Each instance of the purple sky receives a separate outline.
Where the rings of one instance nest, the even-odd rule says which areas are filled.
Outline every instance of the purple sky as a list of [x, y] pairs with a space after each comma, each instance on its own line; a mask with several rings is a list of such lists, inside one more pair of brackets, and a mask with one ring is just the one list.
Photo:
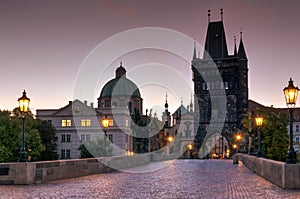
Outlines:
[[[113, 35], [126, 30], [142, 27], [159, 27], [171, 29], [181, 32], [197, 40], [198, 44], [203, 45], [207, 28], [207, 10], [211, 9], [211, 21], [220, 19], [219, 9], [224, 8], [224, 22], [229, 53], [233, 53], [233, 35], [239, 36], [240, 28], [242, 28], [244, 44], [249, 61], [249, 98], [268, 106], [285, 107], [284, 97], [282, 90], [287, 84], [290, 77], [294, 78], [294, 84], [300, 86], [300, 66], [299, 62], [300, 44], [299, 36], [300, 2], [296, 0], [285, 3], [276, 0], [256, 1], [242, 1], [238, 0], [226, 1], [206, 1], [192, 0], [188, 1], [172, 0], [153, 0], [149, 1], [133, 0], [118, 0], [78, 1], [74, 0], [64, 1], [45, 1], [35, 0], [21, 1], [21, 0], [0, 1], [0, 62], [1, 66], [0, 103], [0, 109], [12, 109], [18, 105], [16, 99], [21, 96], [21, 91], [25, 88], [31, 101], [32, 110], [48, 108], [59, 108], [66, 105], [73, 97], [73, 88], [76, 75], [81, 64], [88, 54], [101, 42]], [[125, 67], [133, 63], [123, 55], [122, 60]], [[150, 93], [142, 94], [148, 97], [143, 100], [147, 105], [151, 104]], [[166, 92], [162, 91], [160, 100], [163, 105]], [[186, 66], [186, 76], [190, 76], [190, 66]], [[190, 98], [184, 98], [184, 103], [189, 102]], [[106, 81], [114, 77], [113, 73]], [[190, 51], [192, 57], [192, 45]]]

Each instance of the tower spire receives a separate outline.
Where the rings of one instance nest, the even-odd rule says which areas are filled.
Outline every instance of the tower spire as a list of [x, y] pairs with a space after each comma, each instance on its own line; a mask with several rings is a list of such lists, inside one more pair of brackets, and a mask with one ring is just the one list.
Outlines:
[[223, 21], [223, 8], [221, 8], [220, 11], [221, 17], [221, 21]]
[[167, 96], [167, 91], [166, 93], [166, 98], [165, 107], [165, 111], [168, 111], [168, 107]]
[[194, 39], [194, 46], [193, 59], [196, 59], [197, 58], [196, 45], [196, 41]]
[[236, 36], [234, 36], [234, 56], [238, 55], [237, 54], [236, 40]]
[[238, 55], [240, 59], [247, 59], [247, 58], [243, 42], [242, 37], [242, 35], [243, 33], [241, 28], [240, 35], [240, 42], [238, 51]]

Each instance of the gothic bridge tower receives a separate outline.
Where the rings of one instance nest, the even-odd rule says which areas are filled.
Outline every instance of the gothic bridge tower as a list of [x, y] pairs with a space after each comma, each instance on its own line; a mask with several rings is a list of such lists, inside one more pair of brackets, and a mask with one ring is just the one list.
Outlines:
[[[195, 113], [199, 116], [198, 125], [195, 122], [195, 132], [197, 132], [195, 140], [199, 149], [203, 143], [204, 139], [207, 134], [207, 126], [212, 125], [221, 126], [218, 122], [223, 123], [224, 121], [218, 121], [218, 117], [225, 116], [225, 121], [224, 126], [219, 134], [221, 135], [222, 139], [226, 138], [229, 148], [233, 141], [235, 133], [243, 128], [241, 123], [248, 109], [248, 61], [244, 47], [241, 31], [240, 35], [239, 48], [236, 47], [236, 40], [234, 37], [234, 52], [230, 55], [228, 52], [223, 21], [223, 11], [221, 8], [221, 20], [210, 22], [210, 10], [208, 13], [208, 26], [205, 44], [205, 50], [202, 58], [197, 57], [196, 46], [194, 48], [194, 52], [192, 62], [193, 80], [194, 84], [195, 102]], [[225, 91], [226, 97], [218, 97], [218, 89]], [[214, 100], [211, 96], [210, 93], [215, 93]], [[212, 107], [212, 99], [215, 105]], [[219, 70], [219, 74], [215, 73]], [[214, 124], [210, 124], [212, 120]], [[225, 109], [220, 108], [223, 106]], [[216, 78], [218, 76], [222, 78]]]

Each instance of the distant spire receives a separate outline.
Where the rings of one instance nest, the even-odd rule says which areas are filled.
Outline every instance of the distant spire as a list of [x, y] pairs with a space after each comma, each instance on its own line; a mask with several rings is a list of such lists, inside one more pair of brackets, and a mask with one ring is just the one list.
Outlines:
[[223, 21], [223, 8], [221, 8], [220, 11], [221, 17], [221, 21]]
[[238, 51], [238, 55], [240, 59], [247, 59], [247, 58], [243, 42], [242, 37], [242, 30], [241, 28], [240, 37], [240, 42]]
[[166, 99], [165, 106], [165, 110], [168, 111], [168, 107], [167, 96], [167, 91], [166, 93]]
[[236, 36], [234, 36], [234, 56], [237, 56], [237, 52], [236, 41]]
[[183, 105], [183, 98], [181, 98], [181, 105]]
[[194, 46], [193, 59], [196, 59], [197, 58], [196, 49], [196, 41], [194, 39]]
[[210, 23], [210, 8], [208, 11], [208, 23]]

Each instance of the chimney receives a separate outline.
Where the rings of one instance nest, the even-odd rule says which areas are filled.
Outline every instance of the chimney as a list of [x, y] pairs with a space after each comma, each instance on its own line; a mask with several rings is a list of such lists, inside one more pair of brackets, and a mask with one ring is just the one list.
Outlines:
[[69, 101], [70, 106], [72, 103], [72, 101]]
[[91, 101], [90, 106], [92, 108], [94, 108], [93, 103]]
[[85, 99], [84, 104], [87, 105], [87, 101]]

